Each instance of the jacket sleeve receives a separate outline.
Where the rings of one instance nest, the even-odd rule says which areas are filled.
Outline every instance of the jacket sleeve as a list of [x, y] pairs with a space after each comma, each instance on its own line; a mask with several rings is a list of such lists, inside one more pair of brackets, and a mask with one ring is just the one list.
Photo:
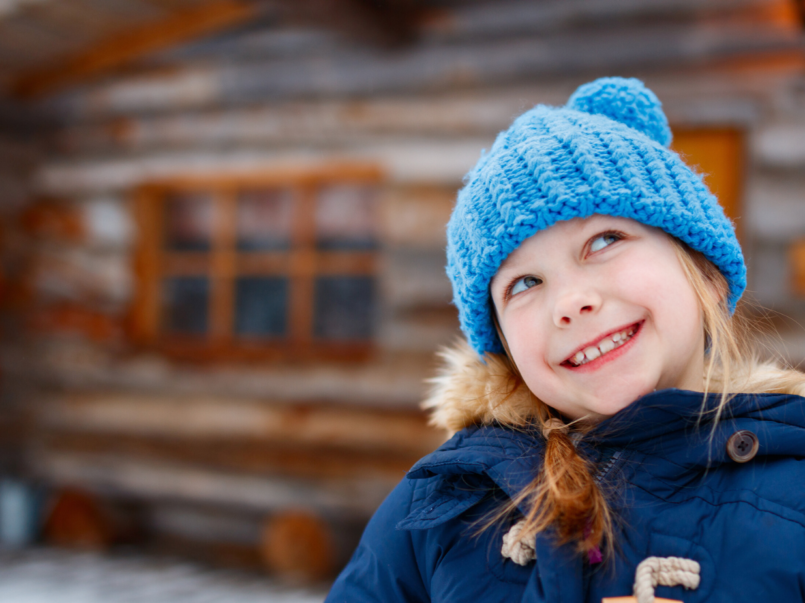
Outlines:
[[412, 480], [404, 479], [392, 492], [378, 509], [368, 524], [357, 548], [351, 559], [334, 584], [324, 603], [427, 603], [431, 600], [427, 588], [423, 581], [417, 557], [417, 552], [413, 543], [411, 530], [396, 530], [397, 523], [404, 519], [410, 511], [415, 486]]

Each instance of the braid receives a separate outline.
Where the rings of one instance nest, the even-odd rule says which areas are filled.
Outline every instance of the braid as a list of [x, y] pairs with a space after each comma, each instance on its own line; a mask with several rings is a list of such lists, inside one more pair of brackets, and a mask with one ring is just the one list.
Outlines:
[[[538, 409], [535, 418], [540, 422], [546, 442], [542, 466], [539, 474], [495, 519], [510, 512], [526, 500], [530, 510], [526, 515], [522, 533], [535, 535], [552, 527], [560, 543], [576, 542], [580, 552], [587, 552], [594, 548], [600, 548], [604, 542], [612, 544], [612, 515], [605, 497], [595, 481], [591, 464], [579, 455], [568, 433], [568, 427], [559, 419], [551, 416], [547, 406], [535, 398]], [[505, 351], [507, 363], [519, 384], [522, 380], [497, 319], [496, 313], [492, 312], [493, 322]]]
[[605, 536], [609, 536], [611, 531], [611, 517], [609, 507], [593, 476], [591, 465], [579, 455], [565, 429], [552, 428], [547, 433], [543, 464], [539, 474], [522, 494], [529, 502], [530, 511], [527, 515], [524, 529], [535, 534], [553, 526], [559, 542], [576, 542], [580, 550], [586, 552], [593, 548], [600, 547]]

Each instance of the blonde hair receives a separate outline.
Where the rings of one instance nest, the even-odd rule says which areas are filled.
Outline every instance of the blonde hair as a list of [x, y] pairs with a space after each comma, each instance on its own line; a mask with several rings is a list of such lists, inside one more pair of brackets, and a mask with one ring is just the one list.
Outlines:
[[[550, 408], [528, 391], [508, 350], [505, 338], [497, 327], [506, 355], [487, 354], [487, 361], [503, 364], [510, 372], [509, 396], [517, 397], [519, 402], [514, 408], [494, 417], [497, 422], [520, 428], [528, 420], [535, 420], [544, 431], [546, 442], [542, 467], [535, 479], [514, 499], [497, 512], [485, 525], [491, 526], [524, 505], [530, 509], [526, 516], [522, 534], [536, 534], [552, 528], [559, 543], [574, 542], [581, 553], [597, 548], [610, 552], [614, 543], [614, 518], [605, 494], [595, 480], [595, 467], [577, 453], [573, 439], [584, 435], [585, 426], [577, 426], [573, 437], [567, 428], [556, 429]], [[702, 415], [709, 414], [715, 425], [731, 399], [731, 392], [759, 393], [769, 392], [805, 395], [805, 374], [776, 362], [759, 360], [755, 338], [756, 329], [740, 312], [731, 316], [727, 303], [729, 290], [726, 279], [716, 267], [700, 253], [671, 237], [683, 269], [700, 302], [706, 341]], [[704, 404], [710, 392], [720, 392], [719, 402], [714, 409], [707, 410]], [[533, 406], [528, 411], [523, 401], [524, 395]]]

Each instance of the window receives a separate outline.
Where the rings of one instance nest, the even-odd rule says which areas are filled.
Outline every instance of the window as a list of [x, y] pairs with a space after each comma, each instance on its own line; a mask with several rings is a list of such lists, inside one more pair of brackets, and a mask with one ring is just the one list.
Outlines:
[[376, 194], [379, 172], [374, 167], [351, 165], [298, 173], [235, 179], [195, 179], [149, 184], [138, 189], [137, 201], [140, 242], [137, 256], [138, 294], [134, 309], [133, 332], [136, 340], [184, 357], [285, 357], [334, 356], [340, 358], [363, 355], [370, 349], [374, 333], [377, 302], [376, 265], [377, 261]]

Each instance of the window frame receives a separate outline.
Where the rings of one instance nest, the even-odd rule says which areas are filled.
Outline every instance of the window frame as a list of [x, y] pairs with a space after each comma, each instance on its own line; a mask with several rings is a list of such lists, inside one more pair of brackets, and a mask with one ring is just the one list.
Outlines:
[[[376, 164], [354, 163], [334, 163], [323, 166], [280, 169], [256, 174], [180, 176], [147, 182], [134, 189], [134, 200], [138, 234], [135, 256], [136, 291], [130, 319], [130, 337], [135, 344], [178, 358], [190, 360], [363, 360], [376, 348], [374, 340], [347, 341], [317, 340], [313, 337], [315, 280], [319, 275], [377, 275], [379, 250], [322, 250], [316, 248], [315, 204], [317, 192], [323, 187], [342, 184], [379, 186], [383, 179], [383, 172]], [[294, 195], [290, 246], [288, 250], [250, 251], [237, 250], [237, 205], [239, 192], [262, 188], [291, 189]], [[237, 276], [269, 276], [284, 274], [289, 278], [288, 317], [288, 334], [281, 339], [239, 339], [235, 332], [235, 291]], [[209, 251], [172, 251], [165, 248], [164, 215], [163, 205], [171, 193], [201, 192], [210, 195], [215, 214]], [[209, 277], [208, 332], [202, 336], [166, 333], [161, 327], [162, 311], [160, 288], [165, 278], [196, 275]]]

